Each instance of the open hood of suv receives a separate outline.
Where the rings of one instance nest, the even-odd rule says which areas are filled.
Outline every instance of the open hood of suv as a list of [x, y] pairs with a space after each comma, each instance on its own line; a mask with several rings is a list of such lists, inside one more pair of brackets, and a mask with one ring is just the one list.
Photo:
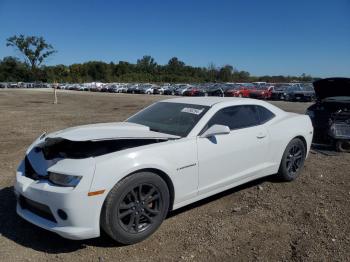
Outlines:
[[328, 97], [343, 96], [350, 96], [350, 78], [327, 78], [325, 79], [318, 80], [313, 83], [313, 84], [317, 99], [321, 100]]

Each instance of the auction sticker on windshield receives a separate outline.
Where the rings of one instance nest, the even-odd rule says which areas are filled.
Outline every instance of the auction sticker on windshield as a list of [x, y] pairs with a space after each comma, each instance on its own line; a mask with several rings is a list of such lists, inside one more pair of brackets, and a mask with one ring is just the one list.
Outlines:
[[197, 115], [201, 114], [203, 112], [204, 108], [200, 109], [192, 108], [184, 108], [180, 111], [182, 112], [189, 113]]

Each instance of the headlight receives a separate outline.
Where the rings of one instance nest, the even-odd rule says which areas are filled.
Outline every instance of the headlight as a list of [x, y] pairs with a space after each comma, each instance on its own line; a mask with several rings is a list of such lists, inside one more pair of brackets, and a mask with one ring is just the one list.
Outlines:
[[314, 118], [315, 116], [315, 115], [314, 111], [306, 110], [306, 113], [304, 113], [310, 117], [310, 118]]
[[52, 173], [50, 171], [49, 176], [49, 181], [54, 184], [59, 186], [66, 187], [76, 187], [80, 181], [81, 180], [81, 176], [65, 175], [64, 174]]

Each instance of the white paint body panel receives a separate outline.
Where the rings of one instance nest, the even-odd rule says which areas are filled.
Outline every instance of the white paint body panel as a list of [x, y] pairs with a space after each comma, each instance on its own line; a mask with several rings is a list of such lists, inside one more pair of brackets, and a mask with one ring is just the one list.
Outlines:
[[[25, 219], [39, 226], [71, 239], [82, 239], [100, 236], [100, 215], [103, 203], [110, 190], [125, 176], [143, 169], [156, 169], [166, 174], [170, 179], [174, 188], [174, 197], [173, 210], [217, 193], [258, 178], [276, 173], [279, 167], [282, 155], [287, 145], [293, 138], [300, 136], [305, 139], [308, 153], [311, 145], [313, 128], [309, 116], [288, 113], [268, 103], [259, 100], [232, 98], [204, 97], [206, 98], [179, 98], [161, 101], [205, 105], [211, 107], [186, 137], [177, 139], [173, 136], [150, 131], [147, 127], [128, 123], [116, 124], [100, 124], [68, 129], [48, 135], [48, 137], [60, 137], [74, 141], [96, 140], [118, 138], [168, 138], [172, 140], [128, 149], [92, 158], [82, 159], [59, 159], [48, 161], [44, 159], [42, 155], [33, 153], [33, 148], [43, 141], [39, 138], [28, 148], [27, 155], [36, 172], [44, 174], [48, 171], [66, 174], [83, 176], [80, 182], [76, 188], [67, 188], [51, 185], [43, 180], [35, 181], [24, 176], [23, 162], [17, 170], [15, 189], [16, 194], [20, 194], [34, 201], [47, 205], [55, 216], [57, 223], [53, 223], [17, 206], [17, 213]], [[213, 115], [219, 110], [228, 106], [248, 104], [261, 105], [273, 112], [276, 116], [271, 120], [263, 125], [237, 130], [233, 130], [228, 134], [218, 135], [211, 138], [204, 138], [199, 136], [200, 132]], [[58, 207], [68, 212], [68, 219], [62, 222], [56, 213]], [[88, 197], [87, 193], [100, 190], [107, 190], [101, 195]]]
[[132, 123], [124, 122], [116, 122], [114, 123], [103, 123], [87, 125], [80, 126], [69, 128], [56, 132], [47, 135], [47, 137], [52, 138], [61, 138], [66, 139], [72, 141], [94, 141], [101, 140], [118, 139], [141, 138], [178, 138], [177, 136], [156, 132], [150, 131], [149, 127]]

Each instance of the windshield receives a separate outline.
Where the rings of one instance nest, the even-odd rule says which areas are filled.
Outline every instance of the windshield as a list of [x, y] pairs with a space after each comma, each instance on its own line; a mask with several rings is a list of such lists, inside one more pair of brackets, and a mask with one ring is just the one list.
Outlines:
[[153, 131], [175, 135], [183, 137], [187, 136], [189, 133], [207, 111], [210, 108], [207, 106], [179, 103], [158, 102], [145, 109], [125, 121], [143, 125], [148, 126], [152, 132]]

